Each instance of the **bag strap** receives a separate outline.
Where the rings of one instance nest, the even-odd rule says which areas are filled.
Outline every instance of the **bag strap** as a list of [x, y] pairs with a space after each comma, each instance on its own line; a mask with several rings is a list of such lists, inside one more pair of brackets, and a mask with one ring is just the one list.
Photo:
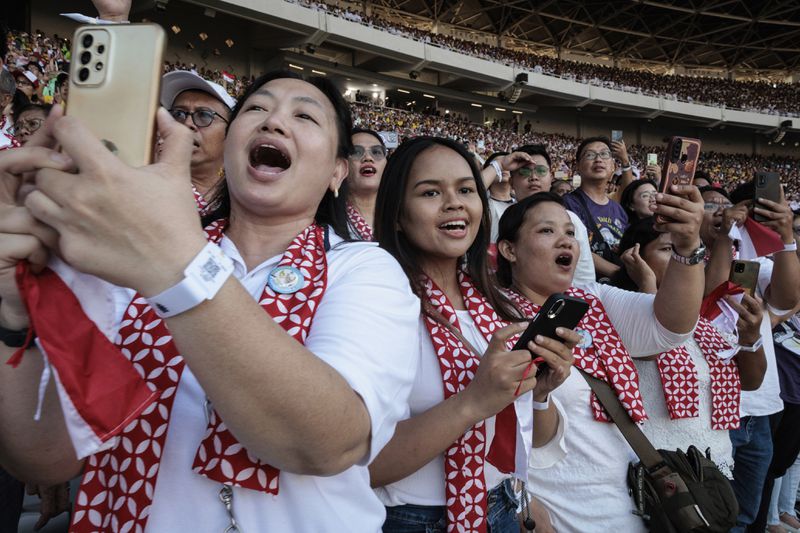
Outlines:
[[469, 350], [473, 353], [473, 355], [479, 358], [482, 356], [483, 352], [478, 350], [466, 339], [458, 328], [457, 328], [444, 317], [441, 312], [436, 309], [430, 307], [425, 310], [432, 318], [445, 327]]
[[[573, 193], [578, 200], [581, 204], [585, 213], [586, 213], [587, 217], [594, 225], [596, 230], [593, 234], [593, 239], [591, 240], [608, 244], [607, 243], [601, 231], [600, 225], [599, 225], [589, 209], [585, 199], [583, 196], [585, 194], [579, 189]], [[594, 238], [596, 234], [597, 238]]]
[[592, 376], [577, 367], [576, 368], [584, 378], [624, 437], [639, 458], [642, 463], [651, 473], [665, 465], [662, 456], [642, 432], [638, 425], [633, 422], [616, 395], [607, 383]]

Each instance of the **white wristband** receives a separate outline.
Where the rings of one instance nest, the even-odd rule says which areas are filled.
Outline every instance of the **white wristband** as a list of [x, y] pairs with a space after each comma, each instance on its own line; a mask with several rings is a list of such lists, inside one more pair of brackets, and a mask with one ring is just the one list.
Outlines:
[[532, 402], [532, 407], [534, 411], [547, 411], [550, 405], [550, 401], [549, 394], [544, 402], [538, 402], [534, 400]]
[[490, 164], [494, 169], [497, 175], [498, 181], [498, 183], [502, 183], [503, 178], [502, 175], [503, 170], [502, 169], [501, 165], [495, 160], [494, 160], [490, 162]]
[[160, 317], [165, 318], [177, 315], [213, 298], [233, 271], [233, 261], [226, 256], [218, 246], [212, 243], [208, 243], [189, 264], [184, 271], [185, 278], [174, 286], [147, 300], [154, 310]]
[[779, 251], [788, 252], [796, 252], [797, 250], [797, 241], [795, 240], [791, 242], [793, 243], [785, 244], [784, 244], [784, 249]]

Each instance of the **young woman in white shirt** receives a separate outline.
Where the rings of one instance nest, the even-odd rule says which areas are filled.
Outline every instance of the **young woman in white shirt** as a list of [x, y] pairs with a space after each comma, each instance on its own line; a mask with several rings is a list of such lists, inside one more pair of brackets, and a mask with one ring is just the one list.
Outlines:
[[[384, 533], [402, 532], [489, 531], [493, 533], [519, 531], [517, 490], [521, 484], [513, 484], [512, 477], [524, 478], [532, 442], [531, 425], [536, 427], [535, 439], [549, 439], [558, 422], [555, 410], [543, 405], [534, 411], [533, 398], [543, 398], [560, 383], [559, 379], [537, 382], [529, 350], [510, 351], [509, 339], [524, 330], [525, 324], [506, 325], [519, 316], [496, 288], [487, 265], [487, 248], [490, 226], [486, 192], [473, 158], [461, 145], [443, 138], [421, 137], [403, 143], [389, 160], [377, 199], [376, 235], [381, 246], [398, 259], [422, 305], [421, 321], [427, 333], [420, 342], [421, 363], [410, 399], [410, 418], [400, 423], [392, 440], [370, 466], [373, 485], [388, 509]], [[572, 331], [564, 342], [548, 340], [527, 347], [554, 366], [568, 367], [571, 360], [569, 343], [578, 339]]]
[[[372, 243], [343, 243], [345, 224], [331, 215], [334, 196], [346, 174], [351, 145], [349, 108], [331, 82], [279, 72], [261, 77], [246, 91], [231, 118], [225, 145], [226, 183], [218, 196], [216, 220], [203, 231], [191, 193], [189, 175], [191, 133], [161, 109], [157, 118], [165, 146], [158, 164], [132, 169], [111, 155], [77, 119], [55, 117], [46, 126], [72, 161], [44, 148], [24, 148], [0, 159], [5, 182], [18, 184], [22, 171], [38, 170], [37, 189], [27, 196], [24, 207], [3, 206], [0, 218], [0, 327], [23, 331], [41, 318], [28, 314], [14, 280], [15, 263], [26, 258], [39, 270], [55, 249], [69, 266], [113, 283], [106, 294], [83, 295], [82, 308], [109, 307], [95, 322], [110, 321], [108, 354], [123, 362], [155, 394], [85, 459], [76, 459], [77, 437], [65, 428], [79, 415], [92, 414], [88, 398], [47, 390], [39, 422], [32, 421], [44, 359], [34, 347], [0, 371], [0, 461], [22, 479], [51, 484], [84, 473], [71, 530], [181, 531], [202, 529], [248, 531], [378, 532], [384, 521], [385, 509], [370, 487], [367, 465], [386, 444], [403, 416], [418, 362], [419, 304], [395, 259]], [[199, 276], [231, 272], [215, 293], [185, 311], [171, 316], [162, 292], [182, 282], [184, 270], [210, 240], [218, 245]], [[98, 388], [119, 378], [90, 371], [75, 383]], [[81, 276], [62, 266], [59, 272], [78, 297]], [[93, 360], [91, 350], [78, 359]], [[3, 346], [6, 357], [15, 349]]]
[[[574, 228], [560, 197], [549, 193], [538, 193], [509, 208], [500, 220], [498, 279], [510, 296], [531, 318], [551, 294], [565, 292], [590, 302], [590, 309], [576, 329], [582, 330], [582, 340], [575, 352], [575, 366], [610, 383], [634, 420], [641, 421], [646, 417], [632, 358], [668, 350], [680, 344], [691, 334], [698, 316], [703, 290], [702, 246], [698, 234], [702, 213], [702, 201], [695, 187], [673, 191], [683, 196], [660, 195], [657, 211], [675, 220], [664, 225], [674, 233], [674, 252], [658, 295], [638, 294], [595, 283], [577, 289], [571, 285], [579, 248], [574, 237]], [[631, 513], [633, 506], [626, 484], [627, 464], [637, 458], [592, 394], [587, 382], [578, 371], [572, 371], [562, 386], [550, 393], [550, 402], [558, 405], [562, 416], [553, 438], [539, 444], [530, 457], [528, 489], [540, 500], [548, 511], [555, 530], [561, 532], [608, 531], [645, 531], [643, 520]]]
[[[692, 337], [677, 349], [635, 360], [640, 376], [648, 418], [641, 429], [658, 449], [686, 449], [692, 444], [702, 451], [710, 450], [711, 457], [727, 477], [732, 478], [733, 460], [729, 430], [739, 427], [741, 390], [756, 390], [762, 382], [766, 368], [765, 352], [760, 346], [750, 351], [739, 351], [739, 346], [754, 346], [761, 339], [760, 328], [763, 309], [757, 300], [745, 294], [741, 304], [729, 298], [724, 298], [740, 315], [737, 323], [739, 345], [729, 343], [709, 321], [701, 319]], [[623, 267], [611, 284], [623, 289], [655, 294], [659, 288], [670, 260], [672, 234], [657, 231], [652, 216], [638, 221], [628, 228], [619, 243]]]

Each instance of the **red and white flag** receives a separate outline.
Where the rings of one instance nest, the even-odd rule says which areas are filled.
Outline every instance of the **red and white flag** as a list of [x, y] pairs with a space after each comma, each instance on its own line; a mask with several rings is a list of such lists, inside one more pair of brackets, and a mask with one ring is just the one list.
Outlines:
[[[52, 259], [49, 267], [39, 274], [33, 274], [25, 262], [18, 263], [17, 282], [30, 316], [31, 326], [37, 337], [36, 342], [45, 360], [45, 367], [39, 389], [39, 408], [34, 416], [38, 419], [45, 390], [50, 378], [54, 379], [69, 433], [78, 458], [84, 458], [112, 446], [118, 434], [157, 398], [158, 392], [150, 389], [131, 363], [114, 343], [114, 320], [116, 316], [109, 284], [95, 277], [79, 273], [58, 259]], [[25, 349], [21, 349], [7, 362], [13, 366], [19, 365]]]
[[745, 292], [743, 288], [729, 281], [725, 281], [705, 297], [701, 306], [700, 316], [712, 323], [732, 348], [727, 351], [716, 354], [720, 359], [727, 360], [734, 356], [738, 350], [738, 333], [737, 324], [739, 317], [738, 312], [723, 298], [730, 295], [737, 303], [741, 303]]
[[234, 75], [226, 71], [222, 71], [222, 76], [223, 80], [227, 83], [234, 83], [236, 79]]
[[734, 224], [731, 228], [728, 235], [730, 239], [739, 242], [739, 259], [748, 260], [773, 254], [778, 251], [783, 250], [784, 245], [779, 235], [771, 229], [761, 224], [750, 217], [747, 217], [743, 227], [741, 228]]

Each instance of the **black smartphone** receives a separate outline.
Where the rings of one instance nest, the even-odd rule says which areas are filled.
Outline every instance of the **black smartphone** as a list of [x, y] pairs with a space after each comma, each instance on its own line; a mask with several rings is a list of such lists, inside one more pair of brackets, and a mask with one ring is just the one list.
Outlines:
[[[780, 177], [777, 172], [772, 172], [756, 171], [755, 182], [754, 206], [759, 207], [758, 199], [762, 198], [770, 200], [774, 202], [780, 202], [781, 190]], [[753, 213], [753, 218], [758, 222], [763, 222], [769, 220], [757, 213]], [[759, 206], [763, 208], [765, 206]]]
[[[530, 323], [514, 346], [514, 350], [527, 349], [527, 345], [538, 335], [557, 340], [562, 340], [555, 332], [558, 327], [573, 329], [577, 326], [589, 308], [589, 304], [585, 300], [560, 293], [555, 293], [547, 299], [536, 316]], [[547, 370], [547, 365], [543, 363], [538, 367], [537, 376]]]

